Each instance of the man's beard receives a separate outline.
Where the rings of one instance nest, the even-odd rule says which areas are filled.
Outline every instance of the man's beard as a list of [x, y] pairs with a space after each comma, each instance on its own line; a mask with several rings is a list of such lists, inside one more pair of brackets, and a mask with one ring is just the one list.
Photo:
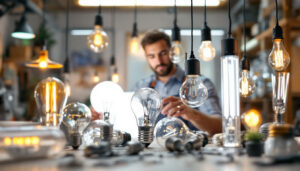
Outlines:
[[[157, 76], [163, 76], [161, 77], [166, 76], [172, 71], [173, 63], [168, 63], [170, 64], [164, 64], [158, 65], [154, 68], [151, 67], [151, 68], [155, 73]], [[157, 72], [156, 69], [161, 66], [167, 66], [167, 69], [165, 71], [161, 72]]]

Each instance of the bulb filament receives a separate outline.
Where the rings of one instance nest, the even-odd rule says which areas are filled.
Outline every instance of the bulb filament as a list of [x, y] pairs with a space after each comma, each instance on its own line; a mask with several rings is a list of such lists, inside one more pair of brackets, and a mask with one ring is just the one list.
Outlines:
[[277, 50], [274, 52], [275, 60], [275, 67], [277, 68], [281, 68], [284, 66], [284, 62], [283, 59], [284, 61], [283, 52], [282, 50]]

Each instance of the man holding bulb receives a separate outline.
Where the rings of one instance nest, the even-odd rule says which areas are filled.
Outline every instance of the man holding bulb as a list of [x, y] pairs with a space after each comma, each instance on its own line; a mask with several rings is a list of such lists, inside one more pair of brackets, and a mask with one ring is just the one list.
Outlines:
[[199, 130], [207, 131], [211, 135], [222, 131], [222, 125], [221, 110], [217, 94], [213, 84], [209, 79], [201, 75], [201, 79], [208, 90], [208, 97], [204, 104], [199, 107], [194, 109], [182, 103], [179, 97], [179, 89], [185, 78], [185, 72], [177, 65], [173, 64], [169, 57], [171, 48], [171, 42], [169, 36], [162, 32], [156, 31], [151, 31], [146, 34], [142, 40], [141, 44], [145, 52], [146, 59], [154, 74], [138, 82], [136, 86], [135, 90], [145, 87], [149, 87], [154, 89], [164, 98], [162, 102], [163, 104], [163, 108], [158, 119], [159, 120], [167, 116], [170, 117], [180, 117], [187, 125], [192, 130]]

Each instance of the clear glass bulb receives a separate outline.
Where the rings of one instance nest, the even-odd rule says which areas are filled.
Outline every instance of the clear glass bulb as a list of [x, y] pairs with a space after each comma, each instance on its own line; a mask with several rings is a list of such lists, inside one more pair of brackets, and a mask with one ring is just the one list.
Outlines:
[[115, 121], [117, 113], [116, 112], [116, 108], [119, 106], [115, 106], [120, 98], [123, 94], [123, 89], [117, 84], [111, 81], [103, 81], [95, 86], [92, 90], [91, 92], [90, 99], [92, 107], [94, 108], [96, 112], [104, 114], [103, 115], [103, 119], [107, 122], [113, 125]]
[[[84, 146], [94, 145], [97, 146], [103, 141], [110, 141], [112, 137], [112, 126], [111, 124], [103, 120], [95, 120], [91, 122], [90, 122], [88, 126], [84, 129], [82, 139], [83, 142], [82, 142]], [[106, 133], [111, 134], [111, 135], [105, 135]]]
[[87, 38], [87, 44], [88, 46], [93, 52], [98, 53], [102, 52], [102, 51], [108, 47], [109, 43], [109, 39], [106, 33], [102, 28], [100, 25], [95, 25], [94, 30]]
[[200, 48], [199, 46], [198, 54], [201, 60], [202, 59], [204, 61], [212, 61], [210, 60], [214, 59], [215, 55], [215, 48], [212, 46], [211, 41], [202, 41]]
[[255, 130], [257, 131], [260, 126], [262, 122], [262, 118], [261, 114], [258, 110], [254, 109], [252, 109], [248, 111], [243, 114], [242, 114], [241, 118], [242, 122], [247, 129]]
[[139, 141], [147, 146], [153, 141], [153, 128], [156, 122], [157, 117], [160, 113], [161, 109], [161, 98], [158, 92], [151, 88], [142, 88], [137, 91], [136, 91], [132, 97], [131, 102], [131, 108], [135, 116], [137, 125], [139, 130], [139, 134], [138, 137]]
[[241, 77], [239, 80], [240, 84], [240, 95], [243, 97], [247, 97], [251, 95], [255, 90], [256, 86], [254, 81], [253, 81], [249, 75], [249, 71], [247, 70], [242, 70]]
[[199, 75], [187, 75], [186, 79], [181, 86], [179, 91], [180, 93], [180, 97], [182, 102], [187, 105], [193, 108], [198, 107], [204, 103], [208, 96], [208, 92], [207, 88], [203, 83]]
[[64, 83], [60, 80], [54, 77], [47, 77], [47, 78], [39, 82], [35, 88], [34, 95], [38, 110], [40, 115], [40, 120], [42, 124], [42, 125], [51, 126], [57, 126], [60, 124], [62, 117], [62, 111], [66, 103], [67, 99], [67, 92], [66, 92]]
[[240, 105], [239, 82], [239, 60], [238, 56], [233, 55], [221, 56], [221, 76], [222, 108], [222, 112], [223, 134], [223, 143], [224, 147], [239, 147], [240, 145], [240, 118]]
[[171, 49], [170, 54], [170, 58], [173, 63], [181, 63], [179, 62], [184, 61], [185, 53], [185, 52], [182, 46], [180, 41], [174, 41], [173, 40]]
[[139, 42], [138, 37], [134, 36], [136, 37], [131, 37], [131, 39], [129, 45], [130, 54], [133, 55], [137, 55], [139, 50]]
[[63, 111], [63, 122], [66, 127], [67, 127], [68, 131], [68, 136], [70, 137], [70, 141], [71, 145], [74, 149], [77, 149], [81, 144], [81, 139], [83, 131], [87, 126], [89, 123], [91, 119], [91, 112], [89, 108], [85, 104], [77, 102], [73, 103], [67, 104]]
[[273, 69], [277, 71], [281, 71], [287, 68], [290, 62], [290, 57], [283, 44], [283, 39], [274, 39], [272, 51], [271, 52], [268, 59], [269, 64]]
[[175, 137], [185, 140], [190, 133], [189, 129], [182, 120], [179, 119], [174, 117], [168, 117], [161, 119], [156, 125], [154, 129], [154, 136], [157, 144], [161, 146], [163, 149], [165, 146], [165, 141], [170, 137]]

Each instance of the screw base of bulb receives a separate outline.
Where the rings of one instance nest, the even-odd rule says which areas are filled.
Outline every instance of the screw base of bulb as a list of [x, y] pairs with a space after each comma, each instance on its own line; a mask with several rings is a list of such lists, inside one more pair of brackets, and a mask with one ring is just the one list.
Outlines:
[[138, 134], [138, 141], [145, 145], [145, 147], [148, 147], [151, 143], [153, 140], [153, 134], [154, 128], [151, 126], [139, 126], [138, 129], [139, 133]]
[[71, 145], [75, 151], [76, 150], [77, 150], [81, 144], [82, 143], [81, 136], [79, 133], [73, 133], [72, 135], [71, 133], [70, 140]]
[[109, 124], [111, 125], [106, 125], [101, 128], [101, 132], [100, 136], [101, 135], [100, 139], [103, 141], [111, 142], [110, 141], [112, 140], [113, 132], [113, 125]]

